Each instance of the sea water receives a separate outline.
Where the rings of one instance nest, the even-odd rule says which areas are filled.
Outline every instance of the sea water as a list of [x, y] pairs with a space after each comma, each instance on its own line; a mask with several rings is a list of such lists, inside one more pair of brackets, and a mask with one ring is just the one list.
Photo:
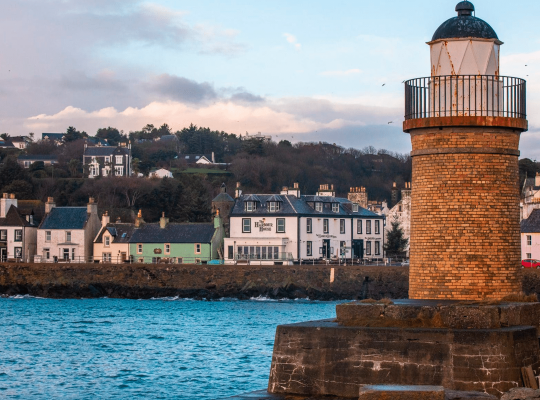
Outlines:
[[0, 398], [19, 399], [124, 399], [217, 399], [252, 391], [266, 389], [267, 385], [276, 326], [280, 324], [331, 318], [335, 317], [335, 302], [289, 301], [274, 301], [263, 299], [244, 301], [225, 299], [218, 301], [198, 301], [172, 298], [145, 300], [95, 299], [65, 300], [43, 299], [24, 296], [0, 298]]

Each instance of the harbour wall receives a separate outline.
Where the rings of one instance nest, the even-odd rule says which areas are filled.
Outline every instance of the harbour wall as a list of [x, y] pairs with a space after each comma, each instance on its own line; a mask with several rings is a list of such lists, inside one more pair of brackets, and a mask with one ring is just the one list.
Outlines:
[[[102, 297], [140, 299], [159, 297], [174, 297], [200, 299], [236, 298], [245, 299], [264, 297], [276, 299], [289, 298], [308, 298], [314, 300], [347, 300], [371, 298], [408, 298], [409, 271], [407, 267], [365, 266], [291, 266], [173, 265], [124, 264], [117, 265], [95, 264], [27, 264], [1, 263], [0, 268], [0, 296], [28, 295], [53, 298], [97, 298]], [[540, 293], [540, 270], [522, 270], [520, 274], [525, 293]]]

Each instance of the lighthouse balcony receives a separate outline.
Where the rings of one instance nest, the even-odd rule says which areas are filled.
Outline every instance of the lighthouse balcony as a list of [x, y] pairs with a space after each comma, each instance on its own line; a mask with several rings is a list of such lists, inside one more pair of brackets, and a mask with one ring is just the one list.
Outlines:
[[492, 126], [513, 128], [524, 131], [529, 127], [526, 118], [526, 81], [520, 78], [491, 75], [448, 75], [417, 78], [412, 79], [405, 82], [405, 114], [404, 131], [421, 128], [452, 126]]

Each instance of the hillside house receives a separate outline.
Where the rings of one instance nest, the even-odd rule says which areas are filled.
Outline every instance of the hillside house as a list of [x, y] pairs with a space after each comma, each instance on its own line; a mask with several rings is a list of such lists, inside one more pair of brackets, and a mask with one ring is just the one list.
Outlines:
[[131, 145], [130, 143], [126, 145], [122, 144], [116, 147], [110, 146], [89, 146], [85, 145], [83, 157], [83, 165], [88, 171], [88, 178], [94, 178], [100, 176], [106, 177], [109, 176], [122, 176], [126, 177], [132, 175], [132, 160]]

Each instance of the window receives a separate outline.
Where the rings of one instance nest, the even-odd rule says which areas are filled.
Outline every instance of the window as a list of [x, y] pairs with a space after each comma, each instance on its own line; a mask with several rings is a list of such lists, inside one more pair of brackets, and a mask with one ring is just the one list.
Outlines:
[[242, 232], [245, 233], [251, 233], [251, 219], [249, 218], [245, 218], [243, 219], [242, 220]]
[[279, 247], [275, 246], [274, 249], [274, 259], [277, 260], [279, 259]]
[[353, 203], [355, 204], [352, 205], [352, 209], [354, 213], [357, 213], [359, 209], [358, 206], [359, 208], [358, 204]]
[[137, 244], [137, 254], [142, 254], [143, 252], [143, 244]]
[[323, 222], [323, 233], [327, 234], [328, 232], [329, 234], [329, 221], [328, 219], [324, 219]]
[[246, 203], [245, 201], [245, 211], [248, 212], [252, 212], [256, 210], [256, 206], [255, 202], [251, 201], [247, 201]]
[[91, 164], [89, 169], [90, 175], [91, 176], [98, 176], [99, 174], [99, 166], [95, 164]]
[[75, 260], [75, 248], [72, 248], [71, 255], [71, 259], [74, 260]]
[[0, 241], [7, 241], [7, 230], [0, 230]]
[[276, 221], [277, 229], [276, 227], [276, 232], [279, 233], [285, 233], [285, 219], [283, 218], [277, 218]]
[[117, 164], [122, 164], [123, 162], [123, 156], [119, 155], [115, 156], [116, 165]]
[[366, 222], [366, 234], [371, 234], [371, 222], [372, 221], [368, 220]]
[[332, 212], [337, 213], [339, 212], [339, 203], [332, 203]]
[[358, 219], [360, 220], [357, 220], [357, 234], [362, 234], [362, 224], [363, 226], [362, 220]]
[[46, 242], [50, 242], [51, 240], [51, 231], [46, 231], [45, 234], [45, 240]]
[[345, 219], [340, 219], [340, 232], [341, 234], [345, 234], [346, 230]]
[[233, 259], [234, 257], [234, 250], [233, 246], [228, 246], [228, 259]]
[[307, 256], [312, 256], [312, 241], [308, 241], [307, 244]]
[[69, 242], [67, 243], [71, 242], [72, 236], [70, 231], [66, 231], [66, 242]]
[[122, 166], [116, 166], [114, 167], [115, 173], [115, 175], [118, 176], [123, 176], [124, 174], [124, 167]]
[[22, 247], [16, 247], [14, 248], [15, 258], [21, 259], [22, 257]]
[[165, 244], [165, 248], [164, 251], [165, 249], [165, 254], [170, 254], [170, 244]]
[[371, 241], [367, 241], [366, 244], [366, 255], [371, 255]]
[[70, 253], [69, 249], [68, 248], [64, 248], [63, 251], [63, 260], [65, 261], [69, 261]]
[[105, 158], [105, 162], [108, 163], [110, 162], [110, 157], [106, 156]]
[[375, 222], [375, 234], [380, 234], [380, 222], [381, 221], [377, 220]]
[[532, 257], [532, 253], [526, 253], [526, 257], [527, 259], [531, 259]]
[[105, 247], [109, 247], [110, 245], [110, 235], [109, 237], [108, 235], [104, 237], [105, 241], [104, 239], [104, 245]]
[[377, 241], [375, 243], [375, 255], [380, 255], [380, 243], [381, 242]]
[[44, 258], [48, 260], [49, 258], [50, 260], [50, 249], [48, 248], [46, 248], [43, 250], [44, 254]]
[[344, 241], [340, 241], [340, 254], [341, 256], [345, 256], [346, 254], [346, 242]]
[[22, 230], [15, 230], [15, 236], [14, 241], [17, 242], [22, 242]]
[[195, 254], [201, 254], [201, 244], [195, 244]]
[[280, 203], [278, 202], [269, 202], [269, 212], [276, 212], [280, 210]]
[[[532, 245], [532, 235], [527, 235], [527, 245], [530, 246]], [[532, 257], [528, 257], [526, 258], [530, 258]]]
[[315, 205], [315, 210], [318, 212], [322, 212], [323, 210], [323, 204], [320, 202], [316, 202]]
[[102, 261], [105, 262], [111, 262], [112, 258], [112, 253], [102, 253]]
[[312, 233], [312, 220], [311, 218], [307, 218], [306, 223], [306, 227], [307, 233]]

